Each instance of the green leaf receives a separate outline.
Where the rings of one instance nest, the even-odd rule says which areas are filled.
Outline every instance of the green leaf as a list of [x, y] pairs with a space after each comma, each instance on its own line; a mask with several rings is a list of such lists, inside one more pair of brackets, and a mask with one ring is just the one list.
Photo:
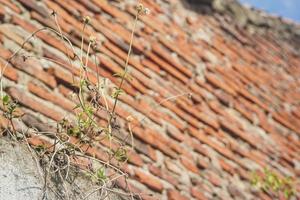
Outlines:
[[100, 181], [105, 180], [106, 180], [107, 177], [106, 176], [104, 168], [99, 168], [96, 172], [97, 179]]
[[124, 93], [125, 92], [121, 89], [116, 87], [113, 89], [115, 89], [112, 94], [111, 93], [112, 98], [116, 98], [120, 95]]
[[121, 162], [125, 162], [128, 158], [127, 154], [127, 150], [124, 148], [119, 148], [121, 149], [116, 149], [118, 150], [114, 152], [116, 160], [120, 161]]
[[4, 105], [7, 105], [9, 103], [10, 99], [11, 98], [7, 95], [6, 95], [4, 96], [3, 96], [2, 100]]

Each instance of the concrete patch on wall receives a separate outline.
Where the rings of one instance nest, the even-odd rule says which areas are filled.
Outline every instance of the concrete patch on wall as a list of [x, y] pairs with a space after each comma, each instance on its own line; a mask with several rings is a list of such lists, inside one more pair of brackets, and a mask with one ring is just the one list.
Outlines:
[[[47, 200], [68, 199], [72, 200], [87, 199], [109, 199], [109, 198], [97, 191], [98, 186], [94, 184], [84, 176], [79, 174], [74, 181], [74, 182], [66, 184], [65, 186], [69, 191], [69, 195], [62, 195], [66, 192], [62, 192], [62, 186], [53, 179], [46, 184], [52, 188], [45, 193], [44, 192], [44, 184], [43, 171], [36, 156], [32, 154], [25, 144], [20, 142], [15, 142], [5, 138], [0, 138], [0, 199], [3, 200], [11, 199], [16, 200], [32, 200], [43, 199]], [[121, 198], [112, 192], [109, 193], [110, 199], [119, 199]]]

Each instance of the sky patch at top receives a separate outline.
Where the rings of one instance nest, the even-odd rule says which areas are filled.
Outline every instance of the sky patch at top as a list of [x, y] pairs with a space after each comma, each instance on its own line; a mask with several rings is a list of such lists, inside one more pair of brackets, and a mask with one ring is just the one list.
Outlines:
[[300, 0], [240, 0], [241, 3], [250, 5], [253, 7], [261, 9], [273, 14], [280, 16], [284, 18], [292, 19], [293, 21], [300, 22], [300, 11], [299, 13], [300, 5]]

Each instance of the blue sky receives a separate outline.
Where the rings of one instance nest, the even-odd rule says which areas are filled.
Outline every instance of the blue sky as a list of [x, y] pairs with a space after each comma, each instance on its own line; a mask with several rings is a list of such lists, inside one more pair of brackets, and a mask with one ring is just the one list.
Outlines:
[[240, 2], [249, 4], [250, 5], [254, 7], [262, 9], [274, 14], [281, 16], [285, 18], [288, 18], [298, 22], [299, 24], [300, 20], [300, 0], [240, 0]]

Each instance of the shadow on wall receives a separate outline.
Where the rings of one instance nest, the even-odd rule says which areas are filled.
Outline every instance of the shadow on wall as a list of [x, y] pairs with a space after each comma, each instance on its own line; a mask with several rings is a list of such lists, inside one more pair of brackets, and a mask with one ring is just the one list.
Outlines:
[[186, 8], [197, 12], [203, 14], [212, 14], [213, 10], [213, 4], [214, 0], [182, 0], [183, 4]]

